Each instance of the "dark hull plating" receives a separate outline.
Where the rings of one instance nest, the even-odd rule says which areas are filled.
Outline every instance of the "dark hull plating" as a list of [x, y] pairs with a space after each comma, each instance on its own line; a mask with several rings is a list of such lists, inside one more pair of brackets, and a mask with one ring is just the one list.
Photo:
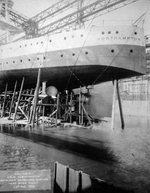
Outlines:
[[[94, 66], [75, 66], [71, 68], [65, 67], [60, 67], [54, 68], [56, 67], [48, 68], [42, 68], [41, 73], [41, 82], [46, 81], [47, 81], [47, 86], [52, 85], [56, 87], [60, 90], [76, 88], [80, 86], [86, 86], [100, 83], [116, 79], [118, 79], [135, 76], [139, 75], [141, 74], [134, 71], [113, 67], [102, 66], [96, 65], [92, 65]], [[8, 83], [8, 88], [9, 90], [13, 90], [14, 86], [16, 80], [18, 80], [18, 89], [20, 88], [21, 80], [22, 82], [22, 77], [25, 77], [25, 80], [24, 89], [31, 88], [35, 88], [37, 79], [38, 71], [37, 67], [34, 69], [30, 69], [18, 70], [14, 71], [0, 72], [0, 80], [1, 78], [0, 85], [0, 90], [3, 91], [5, 87], [5, 84]]]

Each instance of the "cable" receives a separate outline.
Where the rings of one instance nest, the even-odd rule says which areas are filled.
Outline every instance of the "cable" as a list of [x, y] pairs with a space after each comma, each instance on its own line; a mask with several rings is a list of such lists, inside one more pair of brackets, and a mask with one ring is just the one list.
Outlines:
[[[94, 82], [93, 80], [92, 87], [95, 83], [96, 84], [97, 81], [104, 73], [111, 65], [113, 62], [118, 56], [121, 52], [122, 50], [125, 46], [129, 40], [127, 38], [127, 40], [120, 50], [119, 52], [110, 63], [99, 75], [95, 80]], [[133, 31], [130, 37], [132, 37], [132, 36], [136, 30], [137, 29], [137, 25], [134, 31]]]
[[[92, 26], [87, 34], [86, 38], [85, 39], [81, 48], [80, 49], [79, 53], [75, 62], [73, 66], [74, 68], [75, 66], [76, 65], [80, 55], [85, 44], [90, 33], [93, 26]], [[66, 89], [68, 86], [72, 75], [74, 75], [75, 78], [80, 82], [82, 86], [85, 86], [84, 82], [83, 84], [81, 80], [79, 80], [79, 78], [75, 75], [73, 71], [75, 69], [71, 70], [71, 67], [70, 69], [68, 65], [67, 67], [70, 71], [71, 72], [70, 76], [66, 85]]]
[[[28, 68], [31, 69], [34, 64], [35, 60], [36, 62], [37, 57], [40, 52], [40, 51], [44, 45], [45, 42], [47, 42], [46, 48], [47, 50], [48, 43], [49, 35], [47, 35], [47, 39], [46, 37], [40, 48], [38, 52], [36, 53], [35, 58], [32, 62], [30, 61], [31, 62], [31, 66]], [[27, 82], [28, 79], [31, 73], [30, 70], [26, 78], [25, 82]], [[25, 56], [24, 57], [28, 59], [30, 58], [26, 56]], [[46, 52], [46, 51], [45, 50], [45, 52]]]

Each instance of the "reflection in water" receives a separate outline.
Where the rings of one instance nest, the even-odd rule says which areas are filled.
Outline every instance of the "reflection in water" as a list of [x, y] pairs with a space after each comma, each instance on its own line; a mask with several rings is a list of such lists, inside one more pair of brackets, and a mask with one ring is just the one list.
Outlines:
[[111, 134], [110, 145], [110, 147], [118, 158], [117, 170], [117, 174], [120, 176], [120, 180], [126, 185], [129, 185], [133, 187], [137, 187], [135, 188], [140, 190], [136, 192], [150, 192], [150, 139], [150, 118], [148, 117], [141, 117], [143, 118], [135, 117], [125, 117], [126, 119], [126, 126], [125, 130], [120, 130], [117, 123], [114, 133]]
[[[53, 172], [53, 165], [56, 160], [64, 165], [68, 165], [76, 170], [80, 170], [93, 176], [95, 176], [112, 183], [116, 186], [118, 186], [131, 189], [132, 187], [137, 193], [142, 192], [150, 192], [150, 148], [150, 120], [146, 118], [139, 119], [139, 117], [125, 117], [126, 126], [124, 130], [120, 129], [119, 119], [117, 119], [114, 131], [110, 131], [103, 123], [103, 127], [99, 127], [95, 130], [87, 130], [68, 128], [52, 128], [32, 128], [20, 126], [5, 125], [1, 126], [0, 143], [0, 170], [13, 169], [19, 170], [28, 169], [42, 169], [51, 168]], [[13, 138], [6, 135], [14, 136]]]

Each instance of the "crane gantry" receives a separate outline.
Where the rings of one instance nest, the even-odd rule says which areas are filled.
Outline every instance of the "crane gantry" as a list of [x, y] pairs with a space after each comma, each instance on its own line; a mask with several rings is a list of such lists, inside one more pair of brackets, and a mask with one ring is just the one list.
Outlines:
[[[102, 15], [114, 10], [118, 9], [127, 5], [135, 2], [139, 0], [94, 0], [90, 3], [87, 2], [87, 0], [60, 0], [60, 1], [51, 6], [40, 13], [31, 18], [27, 18], [29, 17], [23, 15], [10, 7], [7, 7], [9, 16], [9, 19], [11, 23], [25, 32], [25, 36], [24, 34], [22, 38], [26, 38], [24, 39], [38, 37], [47, 34], [57, 33], [65, 29], [76, 28], [78, 26], [82, 27], [86, 21], [88, 21], [94, 18]], [[66, 11], [69, 10], [74, 7], [77, 7], [76, 11], [73, 11], [73, 12], [61, 17], [60, 14], [62, 14]], [[5, 17], [4, 13], [6, 9], [5, 0], [1, 0], [3, 3], [1, 14], [1, 17]], [[58, 17], [59, 14], [59, 16], [56, 20], [51, 22], [51, 19], [57, 16]], [[3, 33], [3, 41], [5, 36]]]

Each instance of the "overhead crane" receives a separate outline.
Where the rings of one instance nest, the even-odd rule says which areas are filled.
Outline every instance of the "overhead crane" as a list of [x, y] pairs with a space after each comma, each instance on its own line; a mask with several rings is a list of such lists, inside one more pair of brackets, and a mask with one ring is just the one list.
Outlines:
[[[78, 10], [64, 17], [39, 29], [38, 30], [38, 34], [39, 36], [51, 33], [55, 33], [66, 28], [74, 28], [77, 26], [78, 22], [79, 21], [83, 23], [94, 18], [107, 13], [114, 10], [124, 6], [139, 0], [103, 0], [98, 0], [86, 6], [82, 7]], [[80, 17], [79, 15], [80, 12]]]
[[[135, 2], [139, 0], [93, 0], [93, 2], [89, 4], [88, 5], [88, 0], [62, 0], [46, 9], [40, 13], [31, 18], [27, 18], [29, 17], [23, 15], [10, 7], [8, 7], [8, 9], [10, 20], [16, 27], [18, 27], [24, 31], [25, 33], [22, 38], [24, 39], [38, 37], [47, 34], [57, 33], [63, 31], [64, 29], [77, 28], [80, 24], [80, 27], [83, 27], [85, 22], [102, 15], [130, 4]], [[75, 11], [62, 17], [60, 17], [55, 21], [51, 22], [51, 19], [63, 13], [68, 10], [72, 10], [69, 8], [73, 8], [75, 7], [79, 8]], [[0, 16], [4, 16], [3, 11], [2, 11]], [[5, 10], [5, 6], [3, 6], [1, 10]], [[4, 39], [4, 35], [3, 33], [3, 38], [1, 37], [0, 39]], [[0, 1], [4, 1], [6, 0], [2, 0]]]

